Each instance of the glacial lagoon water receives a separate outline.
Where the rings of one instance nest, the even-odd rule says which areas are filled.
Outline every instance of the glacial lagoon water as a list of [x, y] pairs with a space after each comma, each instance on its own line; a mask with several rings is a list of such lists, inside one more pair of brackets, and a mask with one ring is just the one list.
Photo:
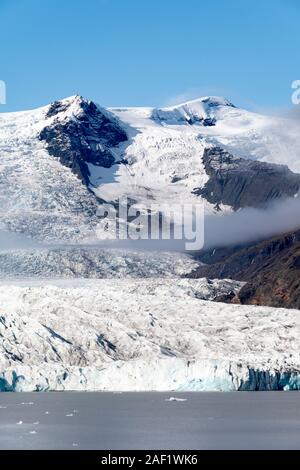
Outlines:
[[224, 393], [128, 393], [55, 392], [57, 393], [0, 393], [0, 449], [98, 449], [104, 450], [127, 449], [300, 449], [300, 392], [246, 392]]

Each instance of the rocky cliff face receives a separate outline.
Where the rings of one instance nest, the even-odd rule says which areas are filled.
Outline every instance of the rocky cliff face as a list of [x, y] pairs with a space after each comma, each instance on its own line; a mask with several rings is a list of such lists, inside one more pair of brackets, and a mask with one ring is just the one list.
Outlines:
[[292, 246], [283, 250], [278, 256], [271, 257], [264, 263], [263, 267], [259, 272], [257, 276], [253, 274], [247, 283], [241, 291], [239, 295], [240, 303], [245, 304], [266, 305], [300, 309], [300, 245], [299, 241]]
[[[80, 97], [75, 97], [76, 102], [74, 106], [74, 100], [70, 102], [54, 102], [49, 108], [46, 118], [51, 119], [51, 123], [42, 130], [39, 136], [40, 140], [46, 142], [48, 151], [51, 155], [58, 158], [63, 165], [69, 167], [88, 187], [90, 183], [89, 179], [90, 173], [89, 168], [89, 164], [99, 167], [109, 168], [115, 163], [115, 159], [112, 148], [127, 140], [127, 136], [118, 123], [116, 119], [107, 111], [102, 110], [91, 101], [88, 101]], [[73, 113], [68, 111], [70, 111], [71, 105], [75, 108]]]
[[239, 158], [235, 157], [219, 147], [211, 148], [205, 150], [203, 156], [203, 161], [206, 173], [209, 175], [209, 179], [203, 188], [196, 188], [193, 193], [200, 195], [213, 204], [218, 208], [221, 204], [230, 206], [235, 210], [246, 207], [260, 207], [273, 200], [282, 198], [291, 197], [298, 193], [300, 186], [300, 175], [294, 173], [286, 166], [267, 163]]
[[206, 264], [201, 265], [192, 273], [192, 277], [201, 277], [228, 278], [245, 281], [246, 285], [242, 288], [237, 297], [226, 298], [227, 300], [247, 304], [264, 305], [289, 308], [300, 308], [300, 230], [242, 247], [214, 250], [200, 255], [200, 260]]

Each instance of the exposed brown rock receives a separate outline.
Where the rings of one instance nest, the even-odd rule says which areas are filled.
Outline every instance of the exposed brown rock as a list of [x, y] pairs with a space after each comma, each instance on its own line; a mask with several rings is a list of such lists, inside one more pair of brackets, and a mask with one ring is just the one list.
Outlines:
[[[240, 303], [245, 304], [264, 305], [277, 307], [294, 308], [300, 309], [300, 230], [299, 230], [244, 247], [217, 250], [211, 253], [207, 252], [200, 255], [200, 260], [206, 263], [193, 272], [192, 277], [228, 278], [247, 282], [238, 295]], [[238, 300], [233, 298], [226, 300], [234, 303]]]

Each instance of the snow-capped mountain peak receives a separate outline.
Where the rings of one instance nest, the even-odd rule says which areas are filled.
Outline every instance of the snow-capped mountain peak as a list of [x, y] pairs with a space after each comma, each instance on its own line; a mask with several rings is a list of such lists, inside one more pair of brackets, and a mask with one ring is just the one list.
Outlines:
[[81, 96], [79, 95], [75, 95], [52, 103], [47, 107], [46, 118], [49, 119], [54, 118], [52, 117], [59, 118], [76, 117], [82, 113], [84, 105], [88, 105], [89, 101]]
[[[70, 119], [77, 119], [88, 118], [97, 111], [101, 111], [103, 114], [108, 115], [109, 113], [106, 109], [100, 106], [95, 104], [92, 100], [87, 99], [80, 95], [74, 95], [61, 100], [56, 101], [44, 108], [46, 113], [45, 116], [48, 125], [55, 119], [63, 120]], [[109, 116], [113, 120], [113, 116]]]
[[234, 107], [236, 106], [224, 97], [214, 96], [206, 96], [204, 97], [200, 97], [190, 100], [174, 105], [162, 108], [162, 109], [167, 110], [181, 109], [183, 108], [192, 110], [197, 111], [202, 110], [206, 111], [210, 108], [225, 107]]
[[[105, 108], [77, 94], [36, 110], [0, 115], [0, 199], [2, 210], [0, 223], [13, 230], [24, 232], [45, 239], [59, 236], [81, 238], [86, 235], [86, 223], [95, 212], [96, 206], [101, 201], [114, 201], [125, 196], [145, 206], [151, 201], [160, 204], [176, 204], [194, 203], [204, 200], [208, 210], [215, 211], [215, 205], [206, 196], [208, 185], [216, 175], [210, 175], [203, 159], [205, 149], [214, 148], [227, 151], [233, 157], [276, 163], [288, 164], [291, 170], [300, 171], [299, 161], [298, 128], [295, 122], [256, 114], [236, 107], [228, 99], [217, 97], [205, 97], [170, 107]], [[226, 207], [221, 198], [218, 202], [218, 209], [232, 210], [231, 206]], [[228, 188], [235, 188], [230, 179]], [[230, 195], [230, 200], [235, 200], [235, 194]]]
[[200, 124], [204, 126], [213, 126], [216, 122], [216, 115], [220, 107], [234, 107], [234, 105], [224, 98], [218, 97], [203, 97], [174, 106], [162, 108], [154, 108], [152, 115], [153, 119], [159, 122], [167, 124]]
[[46, 116], [46, 125], [39, 134], [39, 139], [46, 142], [47, 148], [50, 155], [59, 158], [61, 163], [70, 168], [88, 187], [91, 182], [89, 178], [91, 174], [89, 168], [89, 164], [97, 167], [106, 168], [110, 168], [115, 162], [115, 158], [111, 149], [122, 142], [127, 141], [127, 135], [117, 122], [116, 118], [107, 111], [96, 105], [93, 101], [89, 101], [79, 96], [75, 96], [66, 100], [54, 102], [48, 109]]

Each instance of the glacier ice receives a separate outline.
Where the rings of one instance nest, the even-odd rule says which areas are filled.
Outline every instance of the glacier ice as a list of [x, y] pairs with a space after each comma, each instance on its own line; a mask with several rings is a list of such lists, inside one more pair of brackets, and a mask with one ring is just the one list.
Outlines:
[[[300, 389], [299, 326], [299, 311], [263, 307], [230, 305], [199, 299], [200, 290], [210, 289], [205, 280], [175, 279], [159, 279], [107, 279], [72, 282], [65, 281], [16, 285], [9, 283], [0, 286], [0, 331], [1, 335], [0, 386], [1, 391], [91, 390], [130, 391], [166, 390], [189, 391], [277, 390]], [[149, 319], [155, 316], [155, 323]]]

